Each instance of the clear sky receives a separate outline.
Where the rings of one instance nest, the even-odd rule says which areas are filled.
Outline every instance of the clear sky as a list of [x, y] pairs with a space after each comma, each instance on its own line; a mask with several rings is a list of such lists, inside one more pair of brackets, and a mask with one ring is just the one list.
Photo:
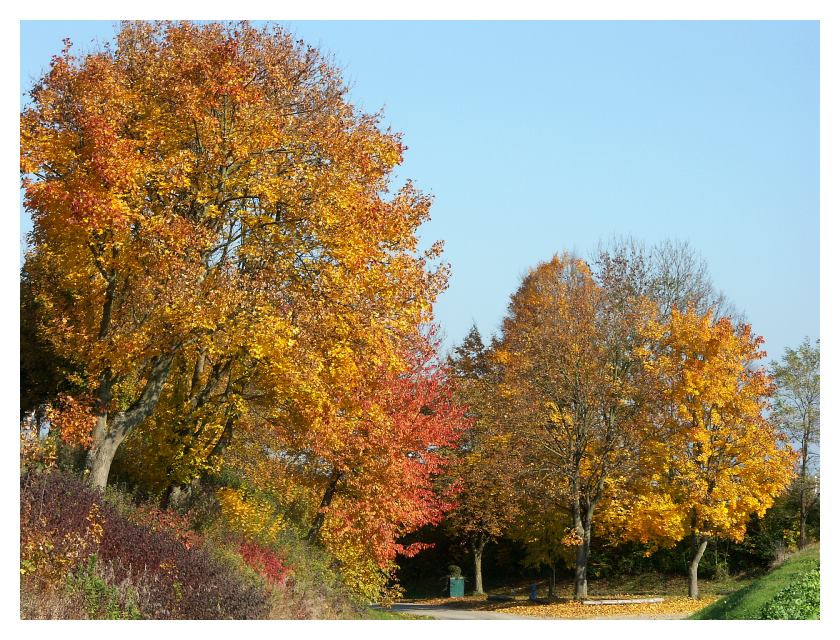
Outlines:
[[[369, 112], [384, 108], [385, 123], [403, 133], [408, 149], [401, 174], [435, 197], [431, 221], [422, 228], [425, 244], [442, 238], [453, 276], [435, 311], [450, 346], [461, 340], [474, 321], [485, 336], [497, 331], [509, 299], [527, 268], [567, 248], [585, 254], [599, 241], [615, 234], [629, 234], [651, 243], [668, 238], [689, 240], [707, 260], [714, 281], [746, 315], [765, 342], [770, 358], [780, 358], [785, 347], [819, 335], [819, 27], [817, 22], [296, 22], [284, 24], [300, 37], [332, 55], [352, 87], [352, 101]], [[82, 51], [114, 35], [114, 22], [21, 22], [21, 91], [41, 75], [66, 36]], [[25, 213], [20, 214], [22, 233], [31, 227]]]

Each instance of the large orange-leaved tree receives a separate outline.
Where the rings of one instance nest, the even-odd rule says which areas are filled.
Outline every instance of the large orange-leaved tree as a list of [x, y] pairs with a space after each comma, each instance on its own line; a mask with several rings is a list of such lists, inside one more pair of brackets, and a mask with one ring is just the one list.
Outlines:
[[618, 296], [597, 282], [587, 263], [571, 254], [563, 254], [533, 268], [512, 297], [495, 357], [501, 368], [499, 394], [508, 401], [501, 421], [510, 436], [510, 445], [518, 460], [517, 485], [535, 503], [549, 501], [566, 515], [571, 523], [563, 543], [575, 549], [575, 594], [579, 599], [587, 596], [587, 569], [595, 515], [613, 508], [606, 499], [608, 483], [626, 478], [632, 470], [634, 452], [639, 449], [638, 420], [645, 393], [644, 371], [636, 352], [646, 322], [655, 316], [655, 306], [642, 296]]
[[344, 410], [334, 399], [347, 394], [359, 372], [406, 370], [403, 339], [430, 318], [431, 303], [444, 284], [446, 271], [428, 267], [441, 248], [420, 252], [416, 230], [428, 216], [429, 200], [408, 184], [390, 194], [389, 179], [404, 150], [399, 135], [380, 129], [377, 116], [361, 113], [350, 104], [338, 71], [318, 53], [281, 29], [257, 29], [247, 24], [122, 23], [114, 44], [77, 59], [69, 43], [30, 92], [31, 101], [21, 115], [21, 168], [26, 208], [34, 221], [24, 270], [39, 312], [38, 333], [77, 373], [78, 401], [89, 406], [93, 426], [87, 464], [92, 485], [105, 487], [116, 450], [150, 417], [159, 421], [147, 437], [162, 439], [178, 462], [159, 461], [164, 484], [184, 483], [209, 464], [206, 460], [246, 416], [252, 425], [324, 423]]

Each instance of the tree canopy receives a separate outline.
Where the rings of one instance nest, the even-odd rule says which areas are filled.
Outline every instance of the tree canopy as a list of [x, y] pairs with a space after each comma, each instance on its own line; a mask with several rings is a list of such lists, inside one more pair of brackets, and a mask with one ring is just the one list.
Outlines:
[[437, 518], [445, 504], [429, 487], [439, 468], [436, 451], [458, 437], [461, 411], [449, 400], [444, 369], [434, 358], [435, 343], [427, 330], [434, 300], [447, 283], [447, 266], [439, 264], [440, 242], [421, 251], [417, 231], [429, 215], [430, 199], [408, 182], [392, 190], [392, 173], [405, 151], [399, 134], [381, 128], [379, 114], [365, 114], [351, 104], [338, 70], [320, 53], [280, 28], [257, 29], [247, 23], [125, 22], [112, 45], [77, 58], [69, 41], [30, 93], [31, 101], [21, 114], [21, 168], [25, 206], [34, 221], [25, 266], [38, 349], [50, 349], [73, 374], [72, 397], [56, 408], [55, 423], [73, 424], [74, 443], [87, 449], [88, 481], [104, 488], [116, 456], [123, 471], [152, 491], [177, 491], [227, 463], [259, 472], [248, 481], [280, 496], [290, 477], [305, 478], [315, 537], [343, 537], [379, 571], [392, 562], [400, 534]]

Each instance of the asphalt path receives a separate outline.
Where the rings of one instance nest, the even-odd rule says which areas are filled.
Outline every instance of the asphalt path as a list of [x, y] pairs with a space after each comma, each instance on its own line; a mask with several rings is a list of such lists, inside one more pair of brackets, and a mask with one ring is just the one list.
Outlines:
[[[412, 615], [425, 616], [441, 620], [562, 620], [562, 618], [523, 616], [490, 611], [453, 608], [437, 605], [428, 605], [417, 603], [396, 603], [386, 610]], [[587, 618], [593, 620], [641, 620], [664, 619], [672, 620], [685, 618], [686, 614], [659, 614], [650, 616], [623, 616]]]
[[542, 619], [532, 616], [521, 616], [490, 611], [460, 609], [444, 607], [437, 605], [427, 605], [415, 603], [394, 603], [388, 610], [411, 615], [426, 616], [442, 620], [529, 620]]

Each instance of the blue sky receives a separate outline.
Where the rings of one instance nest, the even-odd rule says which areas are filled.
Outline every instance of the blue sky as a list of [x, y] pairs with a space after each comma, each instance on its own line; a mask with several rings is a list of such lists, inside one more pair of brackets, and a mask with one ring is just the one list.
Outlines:
[[[497, 330], [510, 296], [529, 267], [566, 248], [585, 254], [602, 238], [627, 233], [651, 243], [668, 238], [688, 240], [705, 256], [715, 283], [744, 311], [773, 359], [807, 335], [819, 337], [819, 27], [817, 22], [762, 22], [301, 22], [283, 23], [302, 39], [332, 54], [351, 85], [353, 102], [370, 112], [384, 107], [385, 123], [402, 132], [409, 149], [399, 174], [435, 196], [431, 221], [422, 229], [425, 244], [442, 238], [453, 278], [435, 308], [449, 345], [461, 340], [474, 321], [485, 336]], [[113, 22], [21, 22], [21, 91], [44, 71], [66, 36], [82, 51], [114, 35]], [[21, 213], [22, 232], [30, 227], [25, 213]]]

